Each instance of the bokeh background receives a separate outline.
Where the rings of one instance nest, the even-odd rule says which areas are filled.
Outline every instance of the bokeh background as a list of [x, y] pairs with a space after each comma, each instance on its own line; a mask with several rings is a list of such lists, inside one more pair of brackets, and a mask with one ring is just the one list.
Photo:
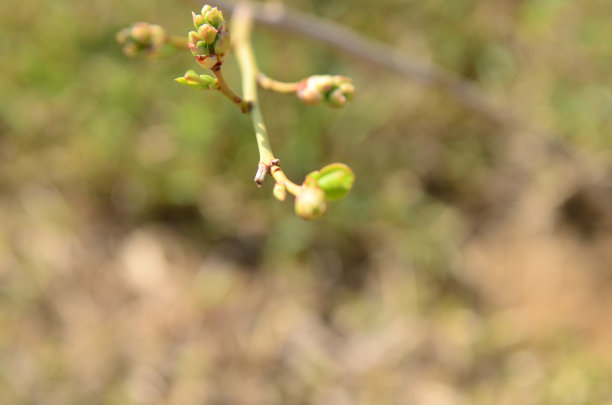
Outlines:
[[[438, 66], [465, 81], [473, 82], [512, 124], [493, 122], [441, 88], [427, 86], [285, 30], [257, 26], [254, 38], [258, 62], [269, 75], [289, 82], [317, 72], [351, 75], [359, 96], [342, 110], [303, 106], [292, 97], [262, 92], [261, 101], [274, 148], [289, 176], [298, 182], [306, 173], [335, 161], [346, 162], [356, 173], [355, 189], [319, 222], [305, 222], [294, 216], [292, 203], [274, 200], [270, 181], [259, 190], [252, 181], [258, 157], [250, 120], [219, 95], [194, 91], [171, 81], [196, 66], [188, 52], [158, 61], [124, 58], [113, 37], [119, 29], [136, 21], [158, 22], [177, 34], [188, 32], [197, 2], [149, 0], [29, 1], [3, 0], [0, 9], [0, 404], [404, 404], [427, 405], [494, 404], [612, 404], [612, 153], [612, 3], [606, 0], [383, 0], [287, 0], [283, 4], [349, 26], [423, 63]], [[240, 80], [233, 55], [225, 64], [229, 81], [238, 89]]]

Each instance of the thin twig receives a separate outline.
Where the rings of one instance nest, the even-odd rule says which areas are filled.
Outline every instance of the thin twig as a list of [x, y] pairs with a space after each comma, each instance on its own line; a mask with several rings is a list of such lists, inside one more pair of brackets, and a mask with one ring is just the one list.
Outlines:
[[299, 195], [302, 189], [302, 187], [294, 183], [286, 177], [285, 173], [282, 170], [278, 164], [273, 164], [270, 168], [270, 172], [273, 177], [277, 183], [283, 184], [288, 192], [295, 196]]
[[256, 80], [258, 72], [254, 56], [249, 41], [252, 23], [252, 15], [250, 6], [244, 5], [234, 10], [232, 23], [233, 39], [233, 45], [235, 49], [241, 71], [242, 84], [244, 97], [250, 102], [252, 107], [250, 113], [252, 120], [257, 142], [260, 157], [258, 170], [254, 180], [260, 186], [263, 181], [272, 161], [275, 159], [272, 150], [268, 136], [267, 131], [259, 106], [257, 92], [257, 85]]
[[218, 90], [234, 103], [238, 105], [243, 113], [250, 111], [252, 105], [248, 101], [244, 100], [231, 89], [227, 83], [222, 73], [221, 66], [220, 62], [211, 69], [217, 80]]
[[187, 40], [185, 37], [176, 35], [170, 35], [172, 36], [168, 36], [166, 42], [171, 45], [177, 49], [189, 49]]
[[300, 82], [283, 82], [270, 78], [263, 73], [259, 73], [257, 80], [259, 85], [264, 89], [287, 94], [295, 93], [298, 89]]
[[295, 195], [301, 187], [289, 180], [279, 166], [279, 160], [274, 157], [264, 121], [259, 107], [257, 91], [257, 83], [258, 69], [250, 42], [250, 34], [252, 26], [252, 10], [249, 4], [244, 3], [234, 9], [232, 24], [233, 42], [241, 72], [242, 83], [244, 98], [250, 102], [251, 108], [250, 112], [255, 132], [260, 157], [257, 172], [253, 181], [260, 187], [267, 173], [271, 173], [275, 180], [285, 185], [288, 191]]

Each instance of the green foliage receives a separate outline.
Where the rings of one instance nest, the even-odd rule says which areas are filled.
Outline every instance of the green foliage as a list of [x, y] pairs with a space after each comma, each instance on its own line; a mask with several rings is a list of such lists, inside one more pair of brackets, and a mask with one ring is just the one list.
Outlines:
[[312, 172], [307, 175], [307, 179], [311, 179], [315, 181], [318, 186], [323, 190], [327, 199], [331, 201], [341, 199], [349, 192], [353, 185], [355, 178], [354, 174], [350, 168], [347, 165], [339, 163], [335, 163], [326, 166], [318, 171]]

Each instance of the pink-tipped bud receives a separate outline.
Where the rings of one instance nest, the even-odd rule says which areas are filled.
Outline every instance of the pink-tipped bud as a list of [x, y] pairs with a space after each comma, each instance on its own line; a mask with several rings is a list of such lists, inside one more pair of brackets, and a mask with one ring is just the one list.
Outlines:
[[196, 13], [192, 11], [192, 15], [194, 26], [197, 30], [200, 26], [206, 22], [206, 20], [204, 16], [200, 14], [196, 14]]
[[347, 100], [351, 100], [354, 96], [355, 92], [355, 88], [353, 84], [349, 81], [341, 84], [340, 84], [339, 88], [340, 90]]
[[299, 85], [296, 93], [298, 98], [304, 103], [310, 105], [316, 105], [320, 104], [323, 99], [323, 95], [316, 87], [311, 85], [307, 78], [306, 80], [301, 81]]
[[194, 31], [190, 31], [188, 34], [188, 42], [191, 49], [191, 46], [195, 47], [195, 46], [201, 39], [198, 34], [198, 33]]
[[124, 29], [119, 32], [116, 37], [117, 41], [123, 46], [123, 52], [129, 56], [134, 56], [138, 54], [145, 54], [151, 57], [155, 57], [161, 54], [168, 39], [166, 32], [161, 26], [142, 22], [137, 22], [133, 26]]
[[218, 32], [212, 25], [208, 24], [202, 24], [199, 29], [198, 34], [199, 36], [205, 43], [210, 44], [214, 43], [217, 36], [217, 32]]
[[341, 107], [345, 105], [347, 100], [340, 89], [336, 88], [329, 94], [328, 99], [328, 103], [333, 106], [336, 107]]
[[308, 78], [309, 85], [315, 87], [319, 92], [323, 93], [327, 93], [332, 89], [334, 85], [334, 81], [332, 77], [328, 75], [316, 75]]
[[229, 32], [224, 32], [223, 34], [219, 35], [214, 45], [214, 53], [220, 56], [224, 56], [230, 49], [231, 41]]
[[148, 23], [140, 22], [133, 25], [131, 32], [132, 39], [136, 42], [145, 43], [150, 39], [150, 26]]
[[208, 11], [212, 9], [212, 6], [211, 6], [207, 4], [203, 6], [201, 10], [201, 15], [205, 16]]
[[209, 69], [216, 65], [219, 61], [218, 57], [215, 55], [196, 55], [195, 58], [198, 63], [203, 67]]
[[216, 28], [224, 21], [223, 17], [222, 12], [217, 9], [217, 7], [210, 8], [207, 12], [202, 14], [207, 19], [205, 20]]

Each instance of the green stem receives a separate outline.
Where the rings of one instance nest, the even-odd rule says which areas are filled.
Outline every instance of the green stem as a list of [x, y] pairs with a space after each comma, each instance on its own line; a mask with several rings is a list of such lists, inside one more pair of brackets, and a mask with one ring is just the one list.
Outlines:
[[240, 4], [234, 11], [233, 17], [232, 38], [241, 72], [244, 99], [250, 101], [252, 106], [250, 113], [256, 137], [259, 153], [259, 167], [254, 181], [260, 186], [268, 172], [272, 172], [274, 178], [285, 185], [288, 191], [294, 194], [299, 187], [287, 179], [278, 165], [278, 161], [274, 156], [258, 101], [257, 86], [258, 69], [250, 42], [250, 35], [252, 24], [252, 15], [251, 8], [246, 4]]
[[249, 112], [251, 109], [251, 103], [241, 97], [234, 92], [229, 86], [225, 80], [221, 70], [221, 63], [219, 63], [211, 69], [217, 80], [218, 90], [234, 103], [238, 105], [243, 113]]
[[283, 184], [288, 192], [297, 197], [299, 193], [300, 194], [302, 187], [294, 183], [286, 177], [285, 173], [282, 170], [278, 165], [273, 165], [270, 169], [271, 174], [277, 183]]

